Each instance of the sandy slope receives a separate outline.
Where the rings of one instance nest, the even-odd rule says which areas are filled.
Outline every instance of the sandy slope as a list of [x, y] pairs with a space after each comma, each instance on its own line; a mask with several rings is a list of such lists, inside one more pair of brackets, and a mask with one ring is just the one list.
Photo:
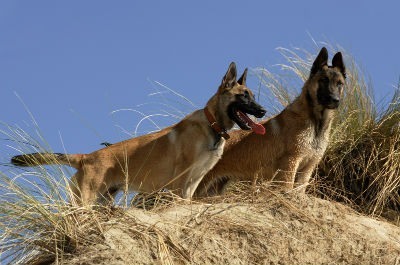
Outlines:
[[133, 209], [123, 213], [107, 222], [104, 233], [104, 242], [80, 249], [78, 253], [64, 260], [63, 264], [394, 264], [400, 264], [400, 228], [386, 222], [359, 215], [351, 209], [340, 204], [308, 196], [292, 195], [280, 196], [270, 195], [268, 196], [256, 196], [252, 199], [244, 199], [240, 202], [222, 202], [210, 204], [203, 203], [187, 204], [179, 204], [149, 211]]

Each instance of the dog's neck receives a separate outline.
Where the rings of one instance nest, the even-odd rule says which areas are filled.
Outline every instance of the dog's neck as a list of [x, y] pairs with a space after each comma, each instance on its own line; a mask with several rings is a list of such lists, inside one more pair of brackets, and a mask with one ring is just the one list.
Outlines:
[[[214, 119], [210, 124], [211, 125], [214, 121], [215, 119], [216, 124], [224, 131], [226, 131], [230, 129], [234, 126], [234, 122], [228, 117], [227, 112], [227, 107], [223, 105], [221, 101], [219, 100], [218, 93], [211, 97], [210, 99], [207, 103], [205, 107], [206, 108], [207, 108], [211, 115]], [[215, 129], [214, 132], [216, 132]]]
[[[331, 124], [335, 115], [336, 110], [326, 108], [320, 105], [315, 104], [307, 88], [303, 86], [302, 92], [287, 108], [287, 109], [300, 115], [306, 120], [312, 121], [312, 124], [314, 128], [316, 137], [324, 136], [329, 135], [330, 127], [331, 129]], [[309, 111], [304, 112], [305, 109]]]
[[204, 113], [210, 125], [210, 126], [217, 135], [217, 136], [222, 137], [225, 139], [229, 139], [230, 137], [227, 132], [225, 128], [221, 127], [220, 126], [217, 121], [214, 117], [215, 117], [210, 111], [208, 107], [206, 106], [204, 109]]

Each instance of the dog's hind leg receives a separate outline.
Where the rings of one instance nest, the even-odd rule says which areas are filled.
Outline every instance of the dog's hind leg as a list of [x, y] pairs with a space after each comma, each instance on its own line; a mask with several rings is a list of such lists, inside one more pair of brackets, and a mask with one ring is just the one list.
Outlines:
[[117, 194], [121, 189], [122, 188], [118, 187], [114, 186], [116, 187], [109, 187], [106, 192], [100, 195], [97, 201], [98, 201], [99, 204], [106, 205], [111, 205], [114, 203], [115, 199], [115, 198]]
[[81, 194], [79, 185], [78, 180], [81, 177], [77, 176], [79, 177], [75, 176], [79, 173], [76, 173], [71, 179], [69, 185], [69, 200], [72, 205], [82, 205]]
[[[77, 200], [78, 204], [83, 205], [89, 205], [96, 202], [98, 194], [102, 194], [102, 190], [104, 185], [103, 180], [104, 177], [100, 174], [96, 174], [97, 172], [93, 172], [90, 167], [84, 167], [83, 169], [79, 169], [72, 179], [73, 184], [71, 189], [73, 193], [78, 197]], [[95, 179], [93, 176], [102, 176], [99, 178]]]

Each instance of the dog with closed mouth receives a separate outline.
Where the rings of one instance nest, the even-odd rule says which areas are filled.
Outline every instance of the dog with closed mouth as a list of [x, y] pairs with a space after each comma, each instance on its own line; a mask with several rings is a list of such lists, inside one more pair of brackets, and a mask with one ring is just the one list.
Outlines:
[[345, 85], [345, 67], [341, 52], [336, 53], [332, 60], [332, 65], [328, 66], [328, 51], [324, 46], [321, 50], [313, 63], [308, 80], [304, 84], [301, 94], [278, 115], [261, 123], [267, 132], [263, 135], [259, 135], [242, 131], [235, 131], [231, 133], [231, 137], [226, 143], [224, 153], [213, 169], [208, 172], [199, 185], [195, 195], [200, 197], [221, 194], [231, 181], [246, 181], [253, 182], [257, 179], [273, 181], [279, 189], [286, 191], [296, 187], [304, 192], [314, 169], [320, 161], [328, 145], [331, 125]]
[[260, 118], [267, 112], [255, 101], [253, 93], [246, 85], [247, 69], [237, 81], [236, 63], [231, 63], [216, 93], [209, 100], [204, 109], [195, 111], [176, 124], [156, 132], [120, 142], [88, 154], [33, 153], [14, 156], [11, 160], [12, 164], [19, 166], [33, 166], [51, 164], [67, 165], [78, 169], [71, 181], [71, 188], [80, 203], [85, 205], [93, 203], [112, 200], [116, 193], [125, 187], [138, 192], [153, 192], [165, 188], [177, 194], [186, 199], [190, 199], [203, 177], [215, 164], [221, 157], [225, 143], [225, 139], [230, 138], [226, 131], [232, 128], [235, 123], [242, 129], [251, 130], [258, 134], [263, 134], [265, 131], [263, 126], [252, 121], [247, 114]]

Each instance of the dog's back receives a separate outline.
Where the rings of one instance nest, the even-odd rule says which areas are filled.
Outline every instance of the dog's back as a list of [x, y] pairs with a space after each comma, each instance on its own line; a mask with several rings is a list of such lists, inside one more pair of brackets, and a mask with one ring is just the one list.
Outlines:
[[237, 81], [236, 65], [231, 63], [217, 91], [206, 104], [205, 108], [192, 113], [176, 124], [161, 131], [138, 137], [114, 144], [89, 154], [62, 154], [42, 153], [26, 154], [13, 157], [11, 161], [14, 165], [23, 166], [31, 166], [58, 163], [75, 167], [77, 171], [71, 180], [76, 184], [71, 187], [74, 193], [83, 204], [91, 203], [99, 198], [112, 199], [118, 190], [126, 188], [136, 191], [151, 192], [166, 188], [187, 199], [191, 198], [198, 184], [206, 172], [212, 168], [221, 156], [225, 142], [225, 138], [229, 137], [226, 131], [232, 128], [235, 123], [244, 129], [262, 133], [264, 128], [250, 119], [247, 114], [255, 115], [260, 118], [265, 115], [265, 110], [255, 101], [253, 93], [246, 85], [247, 68]]

